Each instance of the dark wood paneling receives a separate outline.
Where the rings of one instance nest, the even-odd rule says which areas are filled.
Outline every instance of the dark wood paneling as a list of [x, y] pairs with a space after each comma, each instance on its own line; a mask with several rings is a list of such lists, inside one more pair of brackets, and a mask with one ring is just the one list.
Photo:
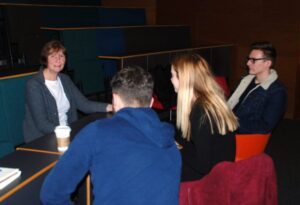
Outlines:
[[63, 0], [65, 1], [59, 0], [37, 0], [39, 1], [33, 0], [4, 0], [0, 2], [3, 3], [14, 4], [12, 3], [21, 4], [43, 4], [60, 5], [89, 5], [100, 6], [101, 2], [101, 0]]
[[248, 47], [252, 42], [264, 40], [270, 41], [274, 44], [278, 51], [278, 60], [276, 65], [280, 78], [288, 89], [288, 109], [286, 113], [286, 118], [292, 118], [296, 116], [299, 104], [297, 100], [299, 89], [299, 83], [296, 75], [298, 67], [299, 51], [299, 37], [300, 33], [298, 28], [300, 23], [300, 14], [298, 10], [300, 2], [296, 0], [289, 1], [289, 3], [282, 1], [263, 0], [253, 1], [249, 0], [237, 1], [197, 0], [188, 0], [184, 1], [176, 0], [166, 0], [162, 1], [157, 1], [157, 24], [182, 24], [191, 26], [192, 40], [193, 46], [199, 46], [203, 44], [214, 43], [232, 43], [237, 45], [234, 65], [237, 65], [231, 71], [230, 84], [232, 89], [237, 84], [241, 77], [246, 72], [245, 67], [245, 58], [248, 54]]
[[296, 97], [295, 104], [298, 106], [295, 106], [295, 113], [294, 118], [296, 119], [300, 119], [300, 67], [298, 64], [297, 81], [296, 79], [297, 84], [296, 88], [296, 92], [295, 99]]
[[127, 7], [140, 7], [145, 8], [146, 12], [147, 23], [148, 25], [152, 25], [156, 23], [156, 0], [125, 0], [127, 1], [121, 0], [102, 0], [101, 3], [102, 6], [113, 7], [120, 7], [118, 8]]

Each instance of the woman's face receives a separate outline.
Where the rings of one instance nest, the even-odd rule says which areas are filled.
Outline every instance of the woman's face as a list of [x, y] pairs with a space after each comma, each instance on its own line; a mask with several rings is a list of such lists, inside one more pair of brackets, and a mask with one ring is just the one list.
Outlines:
[[179, 84], [179, 80], [176, 72], [173, 67], [172, 65], [171, 73], [172, 77], [171, 75], [171, 81], [173, 85], [174, 89], [176, 93], [178, 92]]
[[65, 62], [66, 60], [65, 55], [62, 50], [60, 50], [56, 52], [50, 52], [49, 56], [47, 58], [47, 69], [48, 69], [53, 72], [58, 73], [64, 68]]

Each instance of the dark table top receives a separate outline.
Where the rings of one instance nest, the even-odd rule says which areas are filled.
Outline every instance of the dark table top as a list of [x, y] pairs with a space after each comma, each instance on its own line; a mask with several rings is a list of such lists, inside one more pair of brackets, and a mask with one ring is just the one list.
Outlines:
[[[55, 134], [54, 132], [47, 135], [28, 143], [19, 147], [18, 150], [26, 150], [49, 153], [55, 154], [59, 154], [58, 150], [57, 149], [57, 143]], [[92, 122], [99, 119], [107, 118], [111, 116], [111, 114], [107, 113], [93, 113], [93, 114], [86, 116], [72, 124], [71, 125], [72, 130], [71, 133], [71, 141], [82, 128], [91, 122]]]
[[40, 153], [24, 151], [16, 151], [0, 159], [0, 166], [2, 167], [19, 168], [21, 171], [21, 176], [6, 187], [0, 191], [0, 202], [1, 202], [12, 195], [17, 192], [25, 186], [26, 186], [36, 179], [38, 177], [46, 172], [54, 166], [56, 162], [59, 159], [59, 155], [52, 155], [44, 153]]
[[[61, 153], [58, 152], [57, 147], [56, 138], [54, 132], [49, 134], [24, 145], [20, 147], [14, 152], [0, 159], [0, 166], [3, 167], [18, 168], [22, 171], [21, 176], [6, 187], [0, 191], [0, 204], [32, 204], [30, 205], [40, 204], [39, 195], [39, 191], [44, 179], [50, 170], [55, 164], [59, 158]], [[88, 124], [96, 120], [110, 117], [112, 115], [108, 113], [96, 113], [89, 115], [82, 118], [71, 125], [72, 130], [71, 135], [71, 141], [81, 129]]]

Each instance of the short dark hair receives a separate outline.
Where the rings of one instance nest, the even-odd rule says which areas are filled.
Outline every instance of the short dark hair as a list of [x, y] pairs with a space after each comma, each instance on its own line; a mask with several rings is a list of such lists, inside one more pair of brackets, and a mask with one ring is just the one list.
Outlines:
[[144, 69], [140, 67], [136, 66], [131, 66], [122, 69], [112, 78], [111, 83], [112, 92], [118, 94], [127, 105], [133, 104], [135, 102], [139, 103], [141, 107], [142, 106], [148, 106], [150, 105], [153, 92], [154, 83], [151, 74]]
[[45, 68], [47, 67], [48, 61], [47, 62], [48, 57], [51, 53], [60, 51], [61, 50], [66, 56], [66, 49], [62, 44], [61, 42], [56, 40], [52, 40], [52, 41], [47, 42], [43, 47], [41, 51], [40, 58], [40, 62], [42, 67]]
[[270, 42], [266, 41], [261, 41], [263, 42], [256, 42], [251, 44], [251, 51], [254, 50], [259, 50], [263, 52], [264, 57], [270, 60], [271, 60], [272, 64], [271, 66], [272, 68], [274, 67], [277, 56], [277, 54], [276, 50], [272, 44]]

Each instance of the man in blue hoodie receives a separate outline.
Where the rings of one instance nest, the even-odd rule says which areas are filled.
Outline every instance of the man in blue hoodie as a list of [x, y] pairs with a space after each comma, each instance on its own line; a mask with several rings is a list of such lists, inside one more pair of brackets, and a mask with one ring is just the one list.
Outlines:
[[45, 180], [41, 192], [41, 200], [44, 205], [65, 205], [72, 204], [70, 197], [78, 184], [87, 173], [90, 172], [93, 186], [94, 205], [114, 204], [121, 205], [125, 204], [136, 205], [174, 205], [178, 204], [178, 197], [180, 177], [181, 161], [180, 155], [174, 141], [174, 130], [171, 125], [160, 121], [156, 113], [150, 108], [152, 103], [153, 81], [151, 75], [146, 71], [141, 68], [135, 67], [121, 69], [114, 78], [111, 83], [113, 96], [113, 106], [116, 114], [111, 118], [97, 121], [90, 124], [80, 131], [70, 145], [68, 150], [64, 154]]

